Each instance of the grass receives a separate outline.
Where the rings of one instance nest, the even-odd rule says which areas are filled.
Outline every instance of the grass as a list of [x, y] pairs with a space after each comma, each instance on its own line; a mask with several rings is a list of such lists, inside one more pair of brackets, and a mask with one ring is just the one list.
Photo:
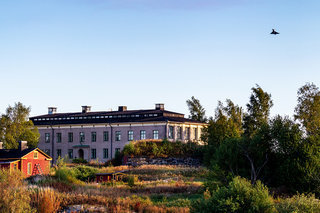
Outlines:
[[[202, 196], [204, 190], [203, 181], [207, 170], [203, 168], [196, 168], [176, 166], [142, 166], [133, 168], [128, 166], [108, 167], [95, 167], [93, 170], [100, 173], [108, 173], [117, 171], [128, 170], [129, 175], [138, 177], [132, 185], [125, 182], [117, 182], [113, 184], [108, 183], [104, 184], [98, 184], [94, 182], [80, 181], [77, 171], [84, 166], [72, 165], [61, 165], [59, 172], [38, 183], [38, 187], [49, 187], [54, 190], [60, 202], [62, 207], [82, 204], [98, 206], [102, 206], [109, 212], [190, 212], [191, 201]], [[86, 167], [87, 171], [93, 171], [92, 169]], [[71, 178], [70, 175], [74, 175], [77, 179]]]
[[[93, 181], [89, 182], [78, 179], [79, 173], [74, 172], [79, 165], [62, 165], [59, 172], [52, 171], [52, 174], [47, 176], [41, 181], [37, 183], [29, 183], [27, 188], [25, 183], [19, 175], [2, 172], [0, 176], [0, 188], [3, 194], [8, 193], [0, 201], [0, 213], [2, 203], [18, 212], [16, 203], [18, 202], [19, 206], [28, 205], [37, 212], [54, 212], [58, 209], [69, 206], [78, 205], [83, 206], [85, 212], [176, 212], [187, 213], [192, 210], [192, 205], [200, 200], [207, 199], [212, 195], [205, 190], [204, 184], [208, 170], [201, 167], [197, 168], [177, 166], [157, 166], [153, 165], [134, 167], [123, 166], [115, 167], [99, 167], [90, 168], [82, 167], [84, 173], [90, 175], [90, 171], [105, 172], [112, 172], [116, 171], [129, 170], [129, 175], [134, 176], [139, 176], [131, 184], [127, 182], [115, 182], [115, 184], [98, 184]], [[274, 198], [273, 201], [278, 213], [291, 212], [320, 212], [320, 201], [313, 195], [302, 195], [304, 194], [286, 198]], [[26, 190], [20, 193], [23, 199], [16, 199], [19, 191], [14, 191], [16, 187]], [[10, 201], [12, 196], [14, 202]]]

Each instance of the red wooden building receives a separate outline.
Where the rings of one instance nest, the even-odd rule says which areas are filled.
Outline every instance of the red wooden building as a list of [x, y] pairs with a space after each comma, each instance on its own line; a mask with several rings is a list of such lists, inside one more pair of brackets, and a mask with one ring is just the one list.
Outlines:
[[35, 175], [40, 175], [49, 174], [50, 170], [50, 162], [52, 158], [44, 152], [38, 148], [27, 148], [27, 141], [20, 141], [18, 149], [2, 149], [2, 142], [0, 142], [0, 169], [5, 168], [10, 169], [17, 169], [21, 171], [27, 177]]
[[117, 181], [122, 181], [123, 177], [128, 175], [125, 173], [129, 171], [125, 170], [122, 170], [124, 171], [120, 171], [109, 173], [97, 173], [96, 176], [96, 182], [98, 183], [102, 182]]

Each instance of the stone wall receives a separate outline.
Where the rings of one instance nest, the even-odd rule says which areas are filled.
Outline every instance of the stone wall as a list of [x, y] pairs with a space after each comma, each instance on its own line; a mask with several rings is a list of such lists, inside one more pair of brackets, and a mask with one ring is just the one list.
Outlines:
[[172, 157], [164, 158], [158, 158], [138, 157], [128, 157], [124, 162], [125, 165], [135, 166], [146, 165], [170, 165], [189, 166], [195, 166], [197, 167], [201, 165], [201, 163], [199, 159], [191, 158], [176, 158]]

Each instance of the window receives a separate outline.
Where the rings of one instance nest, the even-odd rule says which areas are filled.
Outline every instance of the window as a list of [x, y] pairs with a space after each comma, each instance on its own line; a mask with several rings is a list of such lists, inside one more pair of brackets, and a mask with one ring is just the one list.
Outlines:
[[50, 156], [50, 149], [45, 149], [45, 153]]
[[91, 149], [91, 159], [96, 159], [96, 149]]
[[73, 142], [73, 134], [74, 133], [70, 132], [68, 134], [68, 142]]
[[57, 149], [57, 157], [61, 157], [61, 149]]
[[116, 136], [116, 141], [121, 141], [121, 131], [117, 131], [115, 132]]
[[61, 143], [61, 133], [58, 133], [56, 134], [57, 138], [57, 143]]
[[34, 151], [33, 155], [34, 153], [34, 159], [38, 159], [38, 151]]
[[120, 152], [120, 148], [116, 148], [115, 150], [115, 154], [121, 153]]
[[13, 169], [16, 170], [18, 169], [18, 164], [16, 163], [13, 164]]
[[108, 141], [109, 140], [109, 136], [108, 131], [104, 131], [103, 134], [104, 141]]
[[50, 133], [45, 133], [45, 141], [46, 143], [50, 143]]
[[103, 150], [103, 158], [108, 158], [108, 150], [109, 149], [105, 148]]
[[169, 132], [168, 137], [171, 139], [173, 139], [174, 127], [173, 126], [169, 126]]
[[186, 127], [185, 131], [186, 133], [185, 132], [186, 136], [186, 140], [190, 140], [190, 127]]
[[84, 142], [85, 140], [85, 136], [84, 132], [80, 132], [79, 135], [80, 142]]
[[194, 134], [195, 140], [198, 140], [198, 129], [196, 128], [194, 128]]
[[128, 141], [132, 141], [133, 139], [133, 132], [134, 131], [130, 130], [128, 132]]
[[68, 155], [69, 159], [73, 159], [73, 149], [68, 149]]
[[157, 130], [153, 130], [153, 139], [159, 139], [159, 131]]
[[30, 161], [27, 165], [27, 174], [30, 175], [31, 175], [31, 173], [32, 165]]
[[178, 139], [182, 139], [182, 127], [177, 127], [177, 137]]
[[140, 133], [140, 140], [142, 140], [146, 139], [146, 131], [145, 130], [141, 130]]
[[92, 142], [96, 142], [96, 132], [91, 132], [91, 140]]

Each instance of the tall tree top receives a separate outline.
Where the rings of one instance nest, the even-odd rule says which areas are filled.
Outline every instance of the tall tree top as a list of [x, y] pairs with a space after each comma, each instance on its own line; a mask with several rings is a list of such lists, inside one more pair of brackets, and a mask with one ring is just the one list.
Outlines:
[[245, 134], [250, 137], [255, 134], [256, 130], [260, 128], [262, 125], [267, 123], [269, 118], [270, 112], [271, 107], [273, 106], [273, 102], [271, 98], [271, 94], [269, 94], [262, 89], [259, 85], [257, 85], [251, 89], [252, 91], [249, 102], [246, 106], [247, 106], [247, 112], [245, 116], [244, 117], [244, 122]]
[[189, 118], [191, 118], [191, 119], [203, 122], [206, 122], [207, 120], [206, 116], [205, 115], [205, 110], [200, 103], [200, 101], [193, 96], [192, 95], [191, 99], [187, 100], [186, 102], [188, 106], [190, 114]]
[[312, 136], [320, 135], [320, 93], [319, 89], [315, 84], [311, 83], [306, 83], [305, 85], [300, 88], [299, 89], [297, 93], [298, 95], [298, 103], [295, 109], [295, 113], [294, 118], [299, 121], [303, 126], [307, 135]]
[[13, 107], [11, 106], [8, 107], [5, 114], [1, 115], [0, 120], [0, 141], [3, 141], [5, 148], [9, 149], [18, 148], [18, 141], [28, 141], [28, 147], [35, 147], [37, 146], [40, 135], [37, 128], [33, 124], [31, 120], [29, 120], [30, 107], [25, 107], [22, 103], [18, 102]]

